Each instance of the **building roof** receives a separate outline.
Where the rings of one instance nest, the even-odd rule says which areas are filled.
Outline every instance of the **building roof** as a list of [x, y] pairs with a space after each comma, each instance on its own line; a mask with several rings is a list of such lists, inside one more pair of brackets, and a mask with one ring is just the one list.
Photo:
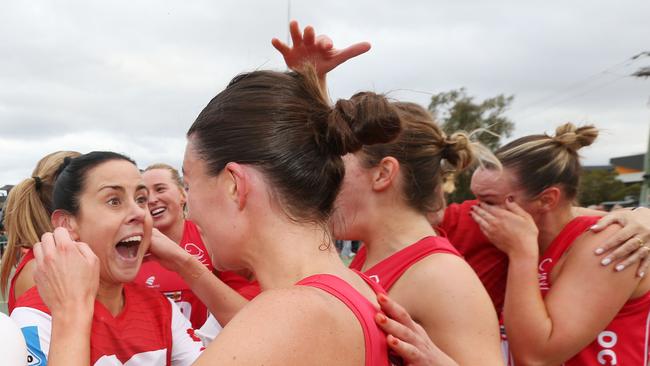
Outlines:
[[644, 163], [645, 153], [640, 154], [617, 157], [610, 159], [610, 165], [617, 167], [623, 167], [640, 171], [644, 171]]

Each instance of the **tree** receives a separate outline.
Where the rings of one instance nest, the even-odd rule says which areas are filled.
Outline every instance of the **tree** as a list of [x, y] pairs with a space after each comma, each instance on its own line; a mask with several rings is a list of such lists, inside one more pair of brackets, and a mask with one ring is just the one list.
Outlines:
[[582, 206], [597, 205], [606, 201], [617, 201], [622, 200], [627, 196], [634, 196], [638, 197], [641, 187], [640, 183], [627, 186], [622, 182], [616, 179], [618, 173], [612, 170], [600, 170], [594, 170], [584, 171], [582, 175], [579, 190], [579, 202]]
[[[501, 144], [502, 137], [510, 137], [515, 124], [503, 115], [513, 100], [515, 96], [506, 96], [502, 94], [476, 103], [473, 97], [468, 96], [464, 88], [459, 89], [437, 94], [432, 97], [428, 108], [434, 118], [441, 126], [445, 133], [450, 134], [457, 131], [465, 131], [469, 133], [477, 131], [475, 135], [479, 141], [492, 150], [497, 149]], [[456, 179], [456, 190], [449, 197], [449, 202], [461, 202], [468, 199], [474, 199], [469, 187], [471, 178], [471, 172], [465, 172], [458, 175]], [[486, 130], [491, 132], [480, 132]]]

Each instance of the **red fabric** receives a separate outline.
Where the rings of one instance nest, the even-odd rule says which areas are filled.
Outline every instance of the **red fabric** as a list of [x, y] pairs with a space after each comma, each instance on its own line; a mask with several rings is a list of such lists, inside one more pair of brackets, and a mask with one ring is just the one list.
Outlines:
[[[208, 309], [194, 293], [181, 277], [176, 273], [166, 269], [156, 261], [144, 261], [138, 274], [133, 282], [159, 291], [172, 300], [177, 304], [183, 313], [190, 321], [193, 327], [197, 329], [201, 327], [205, 322], [208, 316]], [[183, 237], [179, 245], [200, 261], [211, 271], [213, 270], [211, 260], [197, 227], [193, 222], [186, 220], [184, 226]]]
[[[99, 302], [95, 301], [91, 332], [91, 365], [95, 364], [100, 357], [105, 356], [115, 355], [120, 362], [124, 363], [131, 359], [134, 355], [146, 352], [161, 350], [166, 350], [168, 364], [170, 364], [172, 348], [171, 319], [171, 305], [168, 300], [158, 293], [134, 284], [125, 284], [124, 289], [125, 304], [122, 312], [115, 317]], [[38, 294], [37, 288], [33, 287], [17, 300], [16, 307], [27, 307], [37, 309], [49, 315], [49, 310]]]
[[19, 274], [28, 262], [35, 258], [34, 254], [32, 249], [27, 249], [29, 250], [25, 251], [17, 268], [14, 275], [11, 280], [10, 284], [8, 300], [8, 311], [10, 315], [15, 307], [16, 302], [15, 291], [15, 282]]
[[472, 206], [479, 204], [477, 200], [471, 200], [458, 204], [451, 204], [446, 208], [444, 217], [440, 227], [450, 241], [474, 270], [486, 289], [498, 313], [502, 313], [507, 277], [508, 257], [499, 250], [484, 236], [479, 227], [470, 215]]
[[[420, 260], [432, 254], [439, 253], [446, 253], [461, 256], [446, 238], [429, 236], [397, 252], [381, 261], [372, 267], [364, 271], [363, 273], [380, 285], [388, 292], [395, 282], [401, 277], [403, 273]], [[350, 264], [350, 268], [361, 272], [367, 255], [367, 251], [364, 245], [359, 251]]]
[[[567, 366], [633, 365], [647, 365], [650, 323], [650, 291], [643, 296], [628, 301], [605, 329], [599, 333], [598, 338], [563, 365]], [[552, 286], [550, 275], [554, 267], [566, 251], [581, 234], [598, 221], [600, 217], [585, 217], [576, 218], [569, 223], [554, 240], [540, 259], [539, 272], [539, 285], [544, 297]]]
[[236, 291], [246, 299], [251, 300], [258, 295], [261, 291], [260, 284], [256, 281], [250, 281], [244, 277], [234, 272], [230, 271], [224, 271], [220, 272], [217, 272], [217, 276], [225, 283], [230, 287]]
[[[365, 352], [365, 366], [384, 366], [391, 365], [388, 352], [388, 348], [385, 335], [375, 323], [374, 317], [378, 310], [373, 304], [349, 284], [343, 280], [335, 276], [327, 274], [321, 274], [308, 277], [298, 282], [297, 285], [309, 286], [321, 289], [335, 297], [345, 304], [354, 314], [360, 322], [364, 334]], [[362, 274], [358, 273], [371, 287], [377, 293], [384, 293], [384, 291], [375, 283]]]

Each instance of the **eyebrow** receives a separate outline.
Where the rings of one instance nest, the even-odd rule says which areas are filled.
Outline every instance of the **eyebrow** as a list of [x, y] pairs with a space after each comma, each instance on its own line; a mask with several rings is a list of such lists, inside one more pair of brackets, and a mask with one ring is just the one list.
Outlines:
[[[106, 186], [101, 186], [98, 191], [103, 191], [101, 190], [109, 189], [116, 190], [121, 192], [125, 192], [125, 188], [119, 185], [104, 185]], [[143, 189], [149, 192], [148, 188], [143, 184], [139, 184], [136, 188], [136, 191], [143, 190]]]

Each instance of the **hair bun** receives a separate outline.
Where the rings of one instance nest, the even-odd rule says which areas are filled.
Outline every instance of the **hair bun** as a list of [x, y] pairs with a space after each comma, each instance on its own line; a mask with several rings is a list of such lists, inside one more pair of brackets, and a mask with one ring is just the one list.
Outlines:
[[341, 99], [336, 102], [327, 119], [327, 127], [325, 135], [325, 141], [330, 152], [337, 155], [343, 155], [360, 150], [362, 146], [388, 142], [395, 138], [401, 130], [401, 123], [398, 113], [384, 96], [371, 92], [356, 93], [350, 100]]
[[569, 122], [557, 127], [553, 140], [560, 143], [570, 150], [575, 152], [581, 148], [592, 144], [598, 136], [598, 129], [591, 125], [577, 127]]
[[443, 148], [441, 152], [441, 158], [444, 159], [457, 170], [461, 170], [464, 169], [474, 162], [475, 158], [475, 154], [472, 143], [466, 133], [462, 132], [455, 132], [450, 136], [445, 138]]

